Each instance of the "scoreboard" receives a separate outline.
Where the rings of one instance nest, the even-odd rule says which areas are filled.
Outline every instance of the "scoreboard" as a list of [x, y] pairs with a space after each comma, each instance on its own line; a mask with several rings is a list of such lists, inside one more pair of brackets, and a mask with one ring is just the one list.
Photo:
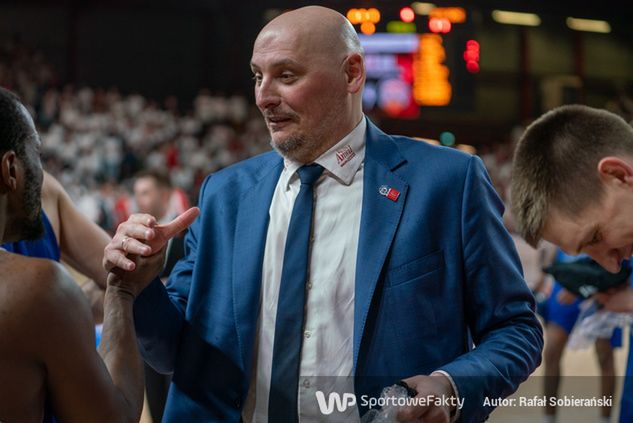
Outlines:
[[[427, 32], [420, 32], [413, 26], [405, 27], [408, 32], [413, 28], [417, 32], [399, 33], [376, 32], [369, 35], [359, 35], [365, 54], [367, 80], [363, 98], [364, 111], [379, 111], [391, 118], [416, 119], [425, 108], [438, 108], [446, 110], [471, 111], [474, 105], [474, 90], [476, 75], [479, 71], [479, 43], [473, 39], [471, 25], [452, 25], [450, 20], [455, 21], [454, 15], [451, 20], [447, 18], [435, 19], [429, 18]], [[393, 23], [403, 24], [397, 20], [387, 24], [387, 28], [399, 28]]]

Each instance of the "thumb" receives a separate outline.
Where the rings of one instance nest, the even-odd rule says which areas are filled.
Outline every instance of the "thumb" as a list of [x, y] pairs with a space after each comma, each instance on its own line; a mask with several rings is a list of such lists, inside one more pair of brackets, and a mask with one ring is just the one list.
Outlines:
[[201, 210], [197, 207], [192, 207], [174, 219], [170, 223], [155, 226], [154, 229], [157, 233], [156, 239], [165, 242], [181, 232], [188, 228], [199, 215]]

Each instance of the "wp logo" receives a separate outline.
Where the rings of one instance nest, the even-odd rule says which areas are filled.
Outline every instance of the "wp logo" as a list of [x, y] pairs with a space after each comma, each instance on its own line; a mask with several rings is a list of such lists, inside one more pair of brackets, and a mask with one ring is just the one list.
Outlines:
[[319, 407], [321, 413], [325, 415], [329, 415], [333, 412], [335, 407], [340, 412], [345, 412], [348, 408], [356, 405], [356, 398], [355, 394], [351, 393], [344, 393], [342, 396], [337, 393], [330, 393], [326, 402], [325, 394], [321, 391], [317, 391], [316, 396]]

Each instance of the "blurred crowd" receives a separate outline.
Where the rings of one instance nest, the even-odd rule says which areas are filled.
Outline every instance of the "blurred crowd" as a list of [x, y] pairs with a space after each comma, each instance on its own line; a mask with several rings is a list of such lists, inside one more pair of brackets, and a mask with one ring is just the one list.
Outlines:
[[156, 169], [168, 174], [174, 187], [173, 206], [177, 211], [196, 201], [198, 189], [206, 175], [240, 160], [270, 149], [267, 129], [257, 110], [243, 96], [235, 95], [229, 96], [215, 95], [206, 90], [201, 90], [191, 104], [182, 104], [173, 96], [160, 103], [137, 94], [122, 95], [116, 87], [106, 89], [69, 85], [61, 86], [52, 66], [45, 61], [42, 55], [13, 40], [0, 45], [0, 85], [17, 93], [30, 108], [42, 139], [42, 159], [44, 168], [59, 180], [83, 212], [111, 233], [120, 222], [137, 210], [130, 192], [134, 175], [141, 170]]
[[[39, 53], [13, 38], [0, 44], [0, 85], [17, 93], [30, 108], [41, 136], [43, 145], [42, 156], [44, 168], [59, 180], [83, 212], [109, 232], [136, 210], [131, 191], [134, 175], [141, 170], [156, 169], [168, 174], [174, 187], [172, 212], [178, 212], [196, 200], [199, 187], [206, 175], [238, 161], [270, 149], [269, 138], [264, 122], [256, 108], [244, 96], [215, 94], [203, 89], [189, 104], [183, 104], [174, 96], [158, 102], [135, 93], [123, 95], [116, 87], [106, 89], [84, 86], [62, 85], [53, 66]], [[499, 142], [480, 147], [479, 152], [501, 197], [507, 202], [514, 147], [526, 125], [518, 125]], [[631, 96], [620, 93], [604, 107], [619, 114], [629, 121], [633, 120], [633, 101]]]

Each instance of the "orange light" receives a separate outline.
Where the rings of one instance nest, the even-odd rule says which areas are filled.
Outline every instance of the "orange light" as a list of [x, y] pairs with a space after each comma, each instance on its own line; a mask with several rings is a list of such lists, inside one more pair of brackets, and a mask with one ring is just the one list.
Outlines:
[[412, 23], [415, 18], [415, 13], [411, 7], [403, 7], [400, 11], [400, 17], [403, 22]]
[[346, 15], [347, 19], [351, 22], [350, 23], [354, 24], [358, 23], [356, 20], [356, 15], [357, 9], [349, 9]]
[[378, 9], [374, 8], [369, 8], [371, 9], [368, 9], [369, 16], [369, 20], [370, 22], [375, 24], [379, 22], [381, 17], [380, 11]]
[[446, 33], [450, 32], [452, 28], [452, 24], [448, 19], [444, 18], [431, 18], [429, 21], [429, 28], [431, 32], [436, 33]]
[[346, 15], [347, 19], [354, 25], [359, 24], [366, 22], [370, 22], [374, 24], [378, 23], [381, 17], [379, 9], [374, 8], [366, 9], [362, 8], [358, 9], [354, 7], [353, 9], [349, 9]]
[[465, 22], [466, 18], [466, 13], [464, 9], [459, 7], [436, 7], [430, 11], [429, 16], [431, 18], [441, 18], [449, 20], [449, 22], [454, 23], [461, 23]]
[[371, 22], [363, 22], [361, 25], [360, 29], [363, 34], [367, 35], [371, 35], [375, 33], [376, 29], [375, 25]]
[[446, 53], [443, 45], [441, 36], [434, 34], [423, 34], [419, 36], [419, 45], [418, 52], [415, 54], [413, 66], [414, 77], [413, 82], [413, 97], [417, 104], [423, 106], [443, 106], [450, 103], [452, 95], [452, 89], [449, 79], [449, 70], [443, 63], [446, 57]]
[[353, 25], [358, 24], [362, 22], [365, 14], [365, 9], [359, 9], [353, 8], [355, 9], [349, 9], [346, 15], [348, 19]]

